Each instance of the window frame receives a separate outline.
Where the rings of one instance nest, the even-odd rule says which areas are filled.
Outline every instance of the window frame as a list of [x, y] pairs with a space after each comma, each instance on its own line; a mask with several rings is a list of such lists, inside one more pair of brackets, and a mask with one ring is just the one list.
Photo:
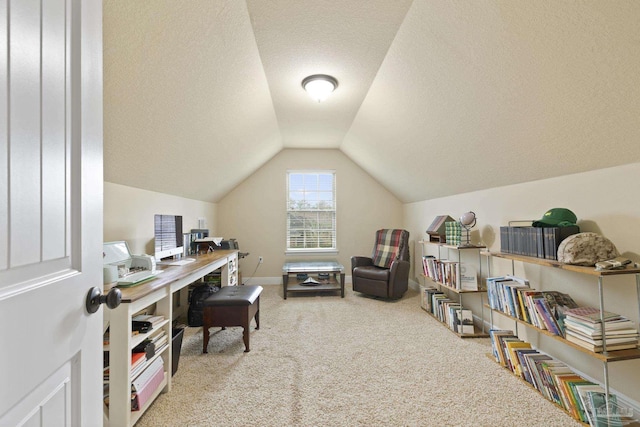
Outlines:
[[[286, 220], [285, 228], [286, 232], [285, 239], [285, 255], [306, 254], [317, 254], [321, 255], [334, 254], [338, 254], [337, 243], [337, 176], [336, 171], [332, 169], [292, 169], [286, 171], [286, 204], [285, 209], [286, 213], [285, 222]], [[307, 175], [319, 174], [332, 175], [332, 185], [333, 209], [327, 210], [315, 210], [317, 212], [333, 212], [332, 244], [332, 248], [323, 248], [319, 247], [309, 248], [293, 248], [289, 247], [290, 243], [290, 212], [313, 212], [314, 210], [290, 210], [290, 201], [291, 191], [290, 187], [291, 181], [291, 174], [309, 174]]]

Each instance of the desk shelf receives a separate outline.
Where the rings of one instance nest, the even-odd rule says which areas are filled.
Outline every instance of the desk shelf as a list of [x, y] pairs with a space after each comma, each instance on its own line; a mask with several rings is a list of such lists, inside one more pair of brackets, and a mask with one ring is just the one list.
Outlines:
[[[158, 266], [165, 272], [152, 280], [130, 288], [122, 289], [122, 300], [120, 305], [114, 309], [105, 311], [105, 320], [109, 320], [109, 346], [104, 348], [109, 350], [109, 406], [104, 405], [105, 416], [105, 426], [118, 427], [129, 427], [135, 424], [161, 392], [171, 392], [171, 375], [166, 374], [172, 371], [172, 344], [173, 294], [218, 269], [222, 270], [222, 286], [237, 285], [237, 250], [217, 250], [209, 254], [196, 256], [196, 261], [182, 266]], [[164, 379], [139, 411], [131, 411], [131, 384], [135, 377], [131, 375], [131, 349], [148, 337], [152, 337], [162, 330], [167, 334], [168, 339], [167, 346], [161, 349], [146, 363], [150, 364], [155, 359], [161, 358], [164, 371]], [[148, 333], [132, 336], [132, 317], [144, 310], [164, 316], [164, 320]]]

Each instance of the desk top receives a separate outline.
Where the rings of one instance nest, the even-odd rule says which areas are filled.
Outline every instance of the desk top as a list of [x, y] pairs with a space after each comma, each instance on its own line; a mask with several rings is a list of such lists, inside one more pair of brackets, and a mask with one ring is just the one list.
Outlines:
[[199, 271], [205, 269], [211, 264], [224, 259], [235, 253], [237, 254], [238, 250], [215, 250], [215, 251], [204, 255], [190, 256], [192, 258], [196, 258], [194, 262], [180, 266], [158, 265], [157, 269], [164, 271], [154, 278], [134, 286], [126, 288], [120, 288], [122, 295], [121, 303], [130, 303], [146, 296], [157, 290], [167, 286]]

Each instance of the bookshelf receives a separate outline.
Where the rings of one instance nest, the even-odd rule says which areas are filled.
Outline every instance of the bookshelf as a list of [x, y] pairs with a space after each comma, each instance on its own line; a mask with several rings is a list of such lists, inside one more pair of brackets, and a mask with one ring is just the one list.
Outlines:
[[[585, 277], [585, 281], [597, 282], [599, 309], [601, 314], [606, 311], [604, 295], [605, 279], [616, 276], [631, 276], [635, 278], [638, 313], [640, 319], [640, 268], [629, 267], [619, 270], [610, 270], [598, 271], [591, 267], [564, 264], [557, 261], [520, 255], [497, 252], [482, 251], [481, 256], [487, 256], [488, 276], [491, 277], [492, 258], [499, 258], [511, 261], [511, 273], [515, 273], [515, 262], [539, 266], [543, 268], [556, 268], [572, 272]], [[607, 396], [610, 396], [609, 363], [629, 360], [640, 359], [640, 348], [611, 351], [606, 351], [606, 335], [604, 335], [604, 352], [595, 352], [573, 343], [561, 336], [540, 328], [528, 322], [497, 309], [492, 308], [490, 304], [485, 304], [490, 313], [490, 326], [494, 328], [494, 313], [515, 323], [514, 333], [519, 336], [518, 325], [524, 327], [551, 338], [556, 342], [575, 350], [601, 362], [603, 371], [603, 387]]]
[[[233, 286], [238, 284], [238, 250], [217, 250], [212, 253], [195, 257], [197, 261], [181, 266], [158, 266], [165, 271], [155, 279], [133, 287], [122, 289], [122, 303], [114, 309], [105, 312], [109, 323], [109, 345], [104, 350], [109, 352], [109, 405], [103, 404], [105, 426], [129, 427], [135, 424], [160, 394], [171, 391], [173, 297], [174, 293], [216, 270], [221, 269], [221, 286]], [[153, 338], [163, 333], [167, 335], [167, 345], [158, 349], [155, 355], [146, 360], [144, 368], [132, 372], [131, 350], [147, 338]], [[164, 316], [164, 320], [160, 321], [146, 334], [132, 335], [132, 318], [138, 314], [146, 311], [151, 314]], [[131, 393], [132, 386], [137, 382], [147, 384], [146, 375], [152, 383], [152, 387], [146, 388], [138, 410], [132, 410]], [[158, 370], [155, 375], [149, 375], [152, 367]]]
[[[485, 329], [483, 296], [486, 291], [482, 285], [482, 259], [481, 252], [486, 246], [459, 246], [436, 242], [423, 240], [418, 242], [422, 249], [422, 260], [424, 285], [421, 289], [421, 305], [426, 312], [444, 325], [461, 338], [480, 338], [489, 337]], [[481, 312], [479, 321], [473, 321], [473, 332], [458, 331], [453, 329], [453, 325], [443, 313], [439, 314], [435, 312], [435, 307], [430, 309], [428, 302], [424, 302], [426, 292], [429, 286], [434, 287], [465, 310], [470, 310], [463, 302], [469, 298], [479, 298], [479, 307]], [[461, 274], [465, 269], [469, 269], [466, 274]], [[432, 265], [426, 266], [432, 261]], [[471, 313], [473, 319], [473, 311]]]

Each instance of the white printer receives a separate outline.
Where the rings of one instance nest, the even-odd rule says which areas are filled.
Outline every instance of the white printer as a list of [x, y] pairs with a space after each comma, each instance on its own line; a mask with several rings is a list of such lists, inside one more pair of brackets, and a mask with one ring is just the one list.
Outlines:
[[121, 287], [133, 286], [153, 278], [163, 270], [156, 270], [156, 263], [154, 257], [150, 255], [132, 255], [126, 241], [115, 241], [103, 243], [103, 273], [105, 285], [114, 284]]

